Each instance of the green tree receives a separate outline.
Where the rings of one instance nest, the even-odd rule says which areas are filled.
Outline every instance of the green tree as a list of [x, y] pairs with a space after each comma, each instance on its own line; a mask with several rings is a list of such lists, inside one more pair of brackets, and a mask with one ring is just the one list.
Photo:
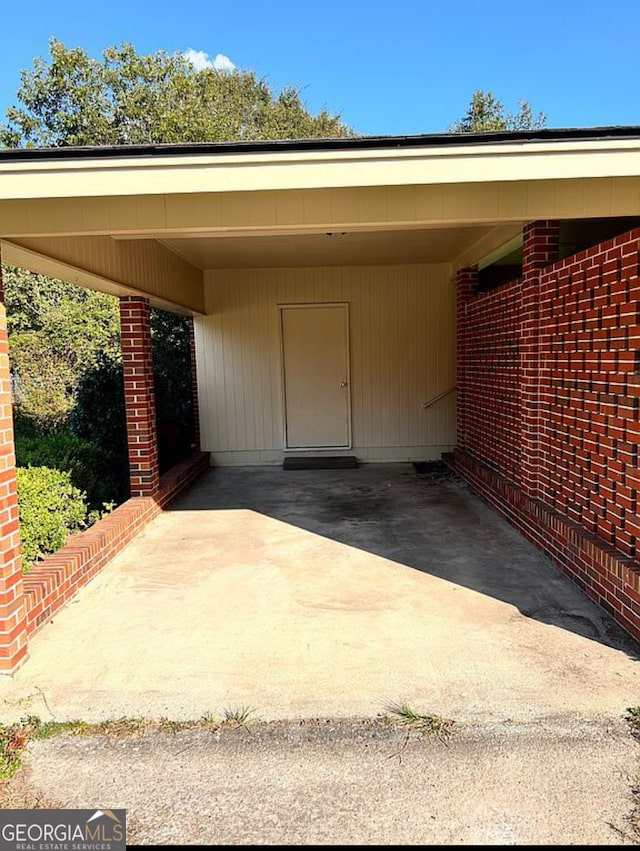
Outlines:
[[502, 102], [496, 99], [490, 91], [476, 90], [473, 94], [469, 105], [463, 117], [454, 122], [449, 128], [449, 132], [462, 133], [508, 130], [528, 130], [541, 128], [546, 125], [547, 116], [542, 112], [533, 115], [530, 104], [526, 101], [519, 100], [517, 113], [506, 112]]
[[33, 146], [105, 145], [324, 137], [344, 136], [351, 132], [338, 116], [322, 110], [314, 115], [306, 109], [297, 90], [290, 86], [277, 93], [252, 71], [236, 70], [229, 72], [206, 68], [197, 70], [183, 55], [161, 51], [151, 54], [138, 54], [130, 43], [105, 48], [100, 59], [92, 58], [83, 48], [69, 48], [53, 38], [49, 43], [50, 56], [48, 60], [36, 58], [31, 69], [23, 70], [17, 96], [19, 105], [8, 108], [6, 124], [0, 127], [0, 142], [8, 147]]
[[16, 417], [35, 425], [39, 431], [55, 430], [64, 423], [74, 404], [75, 393], [82, 374], [94, 365], [99, 355], [117, 356], [119, 348], [119, 324], [116, 300], [110, 296], [58, 281], [11, 266], [5, 266], [2, 270], [7, 311]]

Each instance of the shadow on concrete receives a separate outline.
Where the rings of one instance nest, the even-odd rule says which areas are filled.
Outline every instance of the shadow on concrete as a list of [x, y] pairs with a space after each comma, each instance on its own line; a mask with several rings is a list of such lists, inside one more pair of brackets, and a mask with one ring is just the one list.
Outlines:
[[370, 464], [354, 470], [283, 471], [280, 467], [220, 468], [208, 471], [184, 497], [172, 506], [171, 511], [247, 509], [465, 587], [515, 606], [523, 616], [556, 626], [624, 652], [633, 659], [640, 659], [640, 646], [599, 607], [457, 477], [422, 475], [410, 464]]

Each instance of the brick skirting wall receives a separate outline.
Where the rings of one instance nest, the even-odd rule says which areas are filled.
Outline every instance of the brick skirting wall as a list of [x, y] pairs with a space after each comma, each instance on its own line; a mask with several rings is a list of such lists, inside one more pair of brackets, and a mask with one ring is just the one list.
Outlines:
[[452, 458], [453, 467], [488, 500], [637, 639], [640, 635], [640, 229], [632, 230], [559, 261], [554, 258], [559, 232], [554, 222], [532, 222], [524, 228], [522, 279], [479, 293], [477, 268], [460, 269], [457, 276], [458, 413], [457, 446]]
[[105, 565], [127, 545], [135, 536], [173, 500], [192, 484], [210, 466], [209, 453], [197, 452], [175, 466], [160, 479], [160, 489], [156, 497], [135, 497], [128, 500], [88, 529], [70, 536], [67, 544], [50, 556], [37, 563], [23, 578], [27, 623], [27, 632], [30, 636], [43, 625], [84, 585]]
[[547, 504], [526, 496], [518, 486], [501, 476], [481, 461], [457, 449], [453, 454], [445, 456], [445, 460], [490, 504], [506, 517], [524, 536], [547, 554], [562, 571], [566, 574], [597, 603], [614, 617], [617, 622], [640, 641], [640, 565], [567, 518], [555, 512]]

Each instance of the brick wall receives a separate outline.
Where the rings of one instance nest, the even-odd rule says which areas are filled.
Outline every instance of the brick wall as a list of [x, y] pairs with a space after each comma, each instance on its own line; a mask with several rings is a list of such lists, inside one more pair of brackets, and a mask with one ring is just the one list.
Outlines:
[[196, 450], [200, 450], [201, 446], [200, 423], [199, 402], [197, 376], [197, 364], [194, 320], [192, 316], [189, 319], [190, 366], [190, 372], [191, 392], [192, 406], [193, 428], [194, 429], [193, 438]]
[[489, 465], [508, 479], [518, 480], [520, 465], [520, 360], [519, 325], [521, 290], [520, 280], [488, 292], [479, 294], [468, 302], [465, 322], [467, 330], [465, 375], [463, 381], [464, 399], [458, 399], [458, 405], [464, 408], [466, 428], [466, 438], [462, 446], [475, 455], [484, 459]]
[[640, 282], [638, 276], [640, 230], [636, 230], [547, 268], [540, 279], [541, 313], [540, 364], [541, 408], [544, 425], [541, 440], [545, 455], [540, 464], [541, 497], [546, 503], [629, 556], [639, 555], [640, 533], [637, 504], [640, 481], [638, 467], [640, 372]]
[[467, 347], [469, 342], [468, 333], [471, 326], [466, 320], [466, 316], [470, 302], [476, 293], [478, 282], [478, 267], [462, 268], [457, 272], [456, 281], [456, 306], [457, 348], [456, 371], [457, 395], [456, 422], [456, 440], [458, 446], [467, 446], [467, 418], [468, 404], [467, 393], [471, 386], [466, 379], [466, 375], [468, 368]]
[[[525, 280], [469, 297], [466, 310], [457, 317], [464, 369], [457, 379], [463, 383], [460, 401], [465, 429], [454, 454], [454, 465], [483, 495], [638, 639], [640, 635], [640, 523], [638, 519], [640, 419], [640, 229], [634, 230], [561, 261], [546, 265], [558, 236], [553, 223], [541, 223], [536, 235], [546, 239], [535, 263], [527, 264], [527, 239], [524, 244], [523, 274], [530, 294], [525, 298]], [[540, 250], [539, 239], [528, 244]]]
[[520, 460], [519, 481], [525, 493], [534, 498], [540, 497], [540, 474], [543, 421], [540, 408], [540, 350], [541, 318], [544, 308], [541, 297], [541, 270], [558, 259], [559, 237], [559, 226], [557, 222], [540, 221], [527, 224], [523, 230], [521, 299], [519, 328], [520, 344]]

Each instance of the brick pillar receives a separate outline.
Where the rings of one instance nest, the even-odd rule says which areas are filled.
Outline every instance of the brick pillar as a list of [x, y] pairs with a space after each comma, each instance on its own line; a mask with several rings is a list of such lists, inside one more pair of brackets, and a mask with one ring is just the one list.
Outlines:
[[468, 415], [467, 402], [467, 381], [469, 334], [469, 329], [467, 323], [467, 305], [477, 291], [478, 277], [478, 270], [476, 266], [459, 269], [456, 275], [456, 373], [457, 395], [456, 445], [459, 450], [467, 450], [467, 419]]
[[540, 270], [558, 260], [559, 244], [559, 223], [554, 221], [533, 221], [523, 228], [520, 346], [521, 426], [521, 445], [520, 484], [524, 493], [533, 498], [540, 498], [540, 458], [539, 439], [542, 426], [540, 407], [540, 374], [539, 353], [540, 309]]
[[2, 276], [0, 267], [0, 673], [11, 673], [27, 655], [27, 636], [26, 615], [21, 566], [21, 551], [15, 465], [11, 383], [9, 365], [6, 315], [2, 285]]
[[195, 445], [195, 450], [199, 452], [201, 447], [200, 432], [199, 403], [198, 394], [196, 349], [193, 317], [189, 317], [190, 364], [191, 391], [193, 424], [193, 441]]
[[143, 297], [127, 296], [120, 298], [120, 316], [125, 405], [126, 415], [131, 497], [155, 496], [159, 489], [159, 469], [150, 326], [149, 300]]

